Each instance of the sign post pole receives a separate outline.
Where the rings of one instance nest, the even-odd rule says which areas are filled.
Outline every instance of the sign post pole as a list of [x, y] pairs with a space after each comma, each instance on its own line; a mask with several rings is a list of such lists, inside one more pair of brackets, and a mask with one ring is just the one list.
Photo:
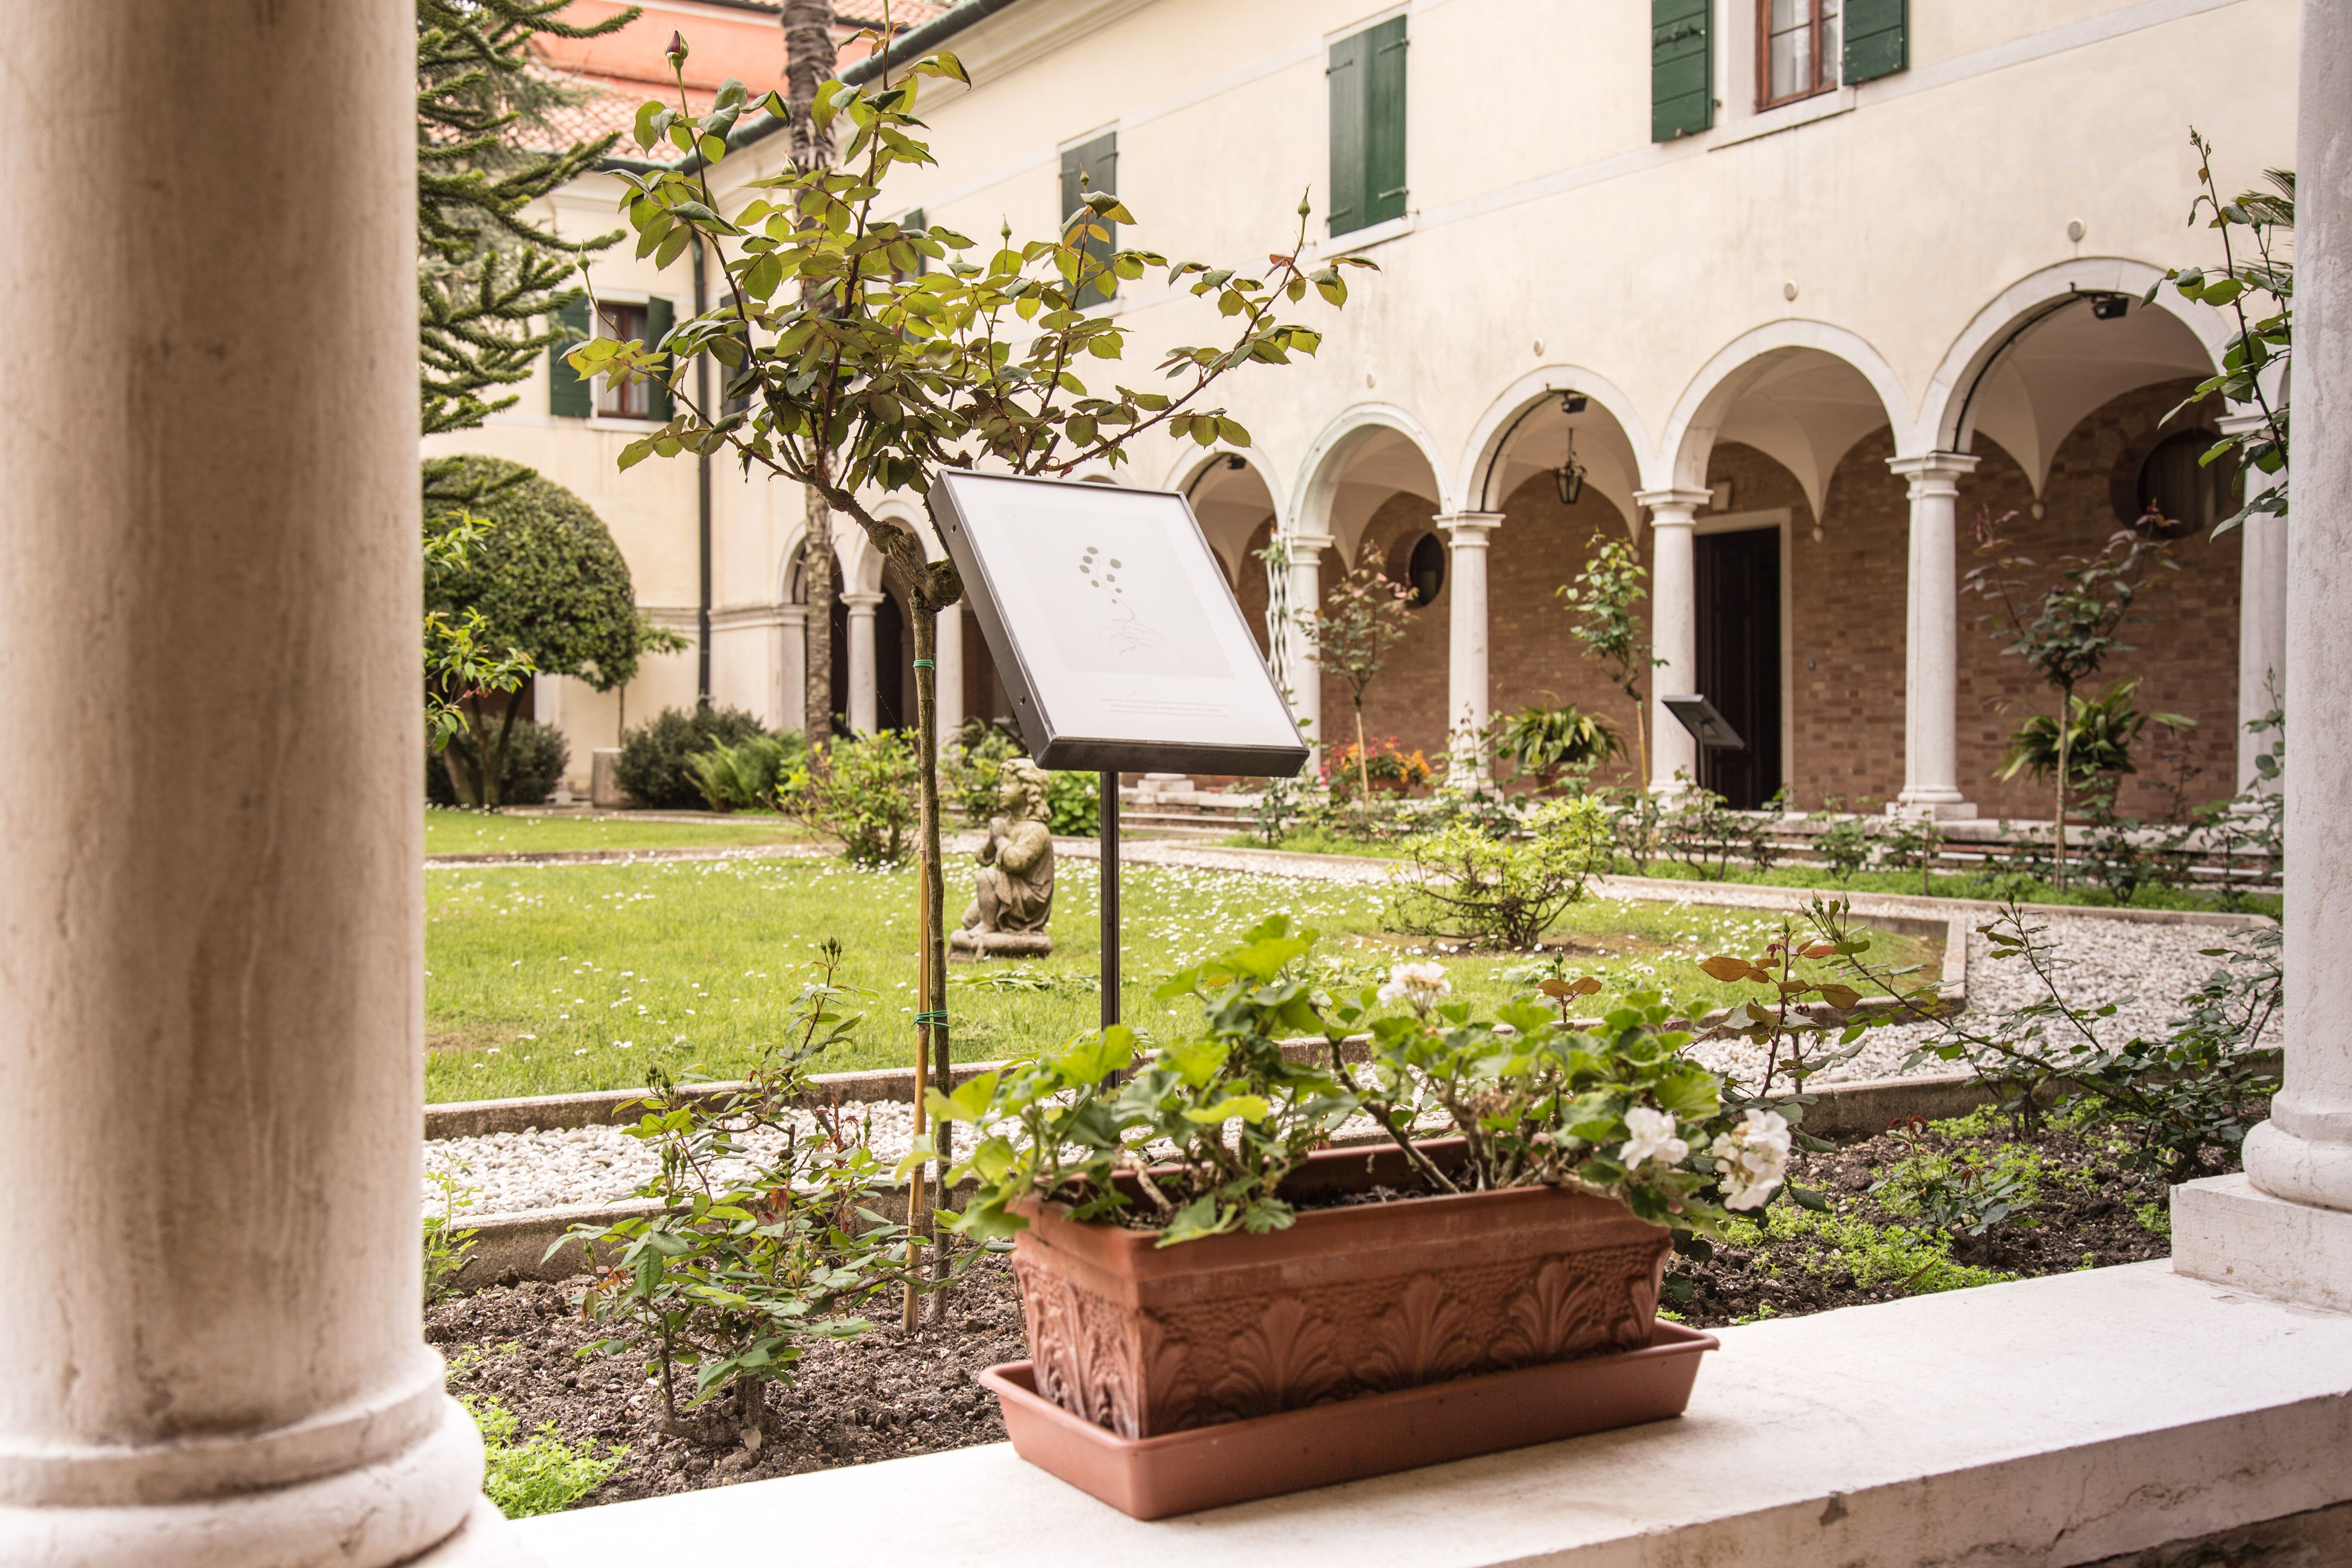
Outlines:
[[1106, 1029], [1121, 1021], [1118, 785], [1121, 773], [1108, 769], [1099, 773], [1100, 938], [1100, 1024]]

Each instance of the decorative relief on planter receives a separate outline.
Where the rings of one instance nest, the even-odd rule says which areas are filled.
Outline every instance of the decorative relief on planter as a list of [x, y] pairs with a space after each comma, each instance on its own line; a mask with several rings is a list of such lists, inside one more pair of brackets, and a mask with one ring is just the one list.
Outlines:
[[[1150, 1237], [1076, 1226], [1048, 1213], [1023, 1235], [1013, 1256], [1037, 1391], [1065, 1409], [1128, 1437], [1142, 1437], [1452, 1379], [1648, 1345], [1669, 1238], [1607, 1199], [1537, 1190], [1412, 1201], [1349, 1211], [1344, 1246], [1319, 1223], [1339, 1216], [1309, 1212], [1288, 1232], [1188, 1243], [1139, 1260]], [[1201, 1273], [1182, 1271], [1184, 1256], [1198, 1256]], [[1291, 1283], [1321, 1273], [1328, 1282]], [[1373, 1234], [1365, 1216], [1384, 1221]]]

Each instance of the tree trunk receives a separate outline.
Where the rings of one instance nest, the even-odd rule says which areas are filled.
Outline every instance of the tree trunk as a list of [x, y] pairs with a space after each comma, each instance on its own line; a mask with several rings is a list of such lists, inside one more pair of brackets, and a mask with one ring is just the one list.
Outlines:
[[[917, 1029], [917, 1050], [929, 1052], [929, 1079], [942, 1095], [952, 1091], [950, 1034], [946, 1023], [947, 955], [940, 797], [936, 657], [939, 611], [924, 590], [909, 594], [914, 634], [914, 669], [917, 706], [919, 795], [919, 865], [926, 911], [923, 950], [918, 957], [927, 973], [932, 1016]], [[945, 1173], [952, 1163], [952, 1123], [942, 1120], [933, 1124], [937, 1156], [928, 1185], [935, 1205], [947, 1206]], [[935, 1281], [945, 1273], [947, 1237], [924, 1217], [909, 1214], [909, 1228], [930, 1237], [931, 1267]], [[935, 1290], [932, 1321], [943, 1322], [947, 1306], [945, 1289]]]
[[[809, 110], [819, 89], [835, 72], [834, 9], [830, 0], [784, 0], [781, 18], [786, 54], [785, 70], [791, 157], [795, 167], [803, 171], [831, 166], [835, 151], [830, 132], [817, 128]], [[812, 752], [824, 749], [832, 735], [832, 580], [831, 513], [821, 492], [812, 485], [806, 491], [803, 572], [808, 616], [805, 626], [803, 712], [804, 733]], [[815, 290], [804, 284], [803, 296], [805, 303]]]
[[821, 751], [828, 744], [832, 731], [832, 647], [833, 555], [829, 508], [819, 491], [808, 486], [802, 568], [806, 607], [803, 705], [804, 733], [811, 751]]
[[1359, 758], [1360, 784], [1360, 813], [1368, 810], [1370, 802], [1369, 776], [1364, 730], [1360, 700], [1354, 704], [1354, 723]]
[[2062, 892], [2067, 886], [2065, 821], [2071, 759], [2070, 747], [2071, 687], [2062, 688], [2057, 741], [2058, 753], [2054, 842], [2053, 886]]

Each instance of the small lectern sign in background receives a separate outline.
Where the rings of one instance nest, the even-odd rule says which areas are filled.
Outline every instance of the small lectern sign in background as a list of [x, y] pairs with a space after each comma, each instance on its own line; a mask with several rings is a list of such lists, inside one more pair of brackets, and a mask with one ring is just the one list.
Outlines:
[[1000, 674], [1026, 744], [1041, 768], [1101, 773], [1102, 1022], [1118, 1022], [1118, 778], [1121, 771], [1295, 776], [1309, 753], [1221, 567], [1181, 493], [947, 470], [930, 487], [930, 511]]

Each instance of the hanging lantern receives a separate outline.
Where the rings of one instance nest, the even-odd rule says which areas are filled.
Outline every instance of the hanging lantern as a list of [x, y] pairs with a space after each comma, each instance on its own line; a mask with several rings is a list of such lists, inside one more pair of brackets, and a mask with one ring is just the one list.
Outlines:
[[[1580, 495], [1586, 477], [1585, 468], [1576, 457], [1574, 447], [1574, 432], [1572, 426], [1568, 430], [1566, 449], [1562, 464], [1555, 469], [1554, 477], [1559, 496], [1563, 506], [1573, 507]], [[1563, 410], [1571, 413], [1580, 411], [1584, 399], [1572, 394], [1563, 396]]]

